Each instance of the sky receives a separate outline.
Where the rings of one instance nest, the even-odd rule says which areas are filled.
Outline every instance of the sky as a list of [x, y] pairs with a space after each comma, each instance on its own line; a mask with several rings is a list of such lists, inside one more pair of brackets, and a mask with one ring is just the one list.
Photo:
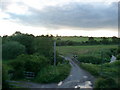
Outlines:
[[0, 34], [1, 36], [6, 35], [11, 35], [16, 32], [14, 31], [19, 31], [23, 33], [27, 33], [35, 35], [42, 35], [42, 34], [46, 35], [48, 34], [66, 36], [84, 36], [103, 37], [107, 37], [118, 36], [118, 0], [1, 0], [0, 3]]

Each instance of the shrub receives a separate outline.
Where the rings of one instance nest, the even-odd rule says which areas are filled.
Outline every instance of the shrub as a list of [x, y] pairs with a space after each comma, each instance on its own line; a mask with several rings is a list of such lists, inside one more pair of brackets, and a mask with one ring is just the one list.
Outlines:
[[44, 36], [39, 37], [41, 36], [39, 36], [35, 38], [34, 43], [34, 50], [35, 52], [41, 54], [39, 55], [43, 55], [47, 57], [50, 57], [53, 52], [53, 38], [52, 37]]
[[110, 49], [111, 55], [116, 55], [117, 53], [117, 48], [112, 48]]
[[12, 79], [19, 79], [24, 78], [24, 69], [25, 71], [24, 65], [25, 65], [23, 61], [13, 60], [15, 61], [13, 61], [9, 63], [13, 68], [13, 75]]
[[79, 56], [78, 59], [80, 62], [89, 63], [96, 64], [98, 64], [102, 63], [102, 62], [101, 58], [96, 57], [92, 56]]
[[36, 82], [43, 83], [47, 83], [58, 82], [65, 79], [69, 74], [70, 72], [70, 65], [68, 64], [60, 65], [60, 64], [56, 66], [49, 66], [45, 68], [42, 69], [38, 74], [35, 80]]
[[117, 60], [120, 60], [120, 54], [117, 55]]
[[48, 65], [49, 65], [50, 61], [46, 58], [43, 56], [31, 55], [29, 60], [26, 60], [25, 63], [25, 71], [28, 71], [35, 72], [37, 75], [37, 71], [38, 72], [43, 68]]
[[81, 63], [80, 66], [81, 67], [92, 74], [92, 75], [97, 76], [99, 76], [100, 71], [100, 67], [98, 65], [85, 63]]
[[15, 59], [18, 55], [26, 53], [25, 52], [25, 46], [24, 46], [21, 44], [17, 42], [9, 41], [11, 42], [8, 42], [4, 44], [3, 43], [2, 49], [2, 53], [3, 57], [2, 55], [3, 59]]
[[[116, 62], [102, 64], [102, 66], [100, 65], [85, 63], [81, 63], [80, 66], [89, 72], [93, 75], [98, 77], [102, 77], [100, 79], [100, 82], [99, 80], [98, 78], [98, 81], [95, 82], [99, 82], [100, 83], [98, 83], [95, 85], [96, 89], [100, 90], [97, 88], [101, 87], [112, 88], [114, 88], [114, 85], [115, 85], [117, 89], [120, 85], [119, 78], [120, 74], [119, 70], [120, 66], [120, 61], [114, 61]], [[113, 82], [109, 84], [108, 82]], [[106, 83], [106, 86], [103, 85]], [[111, 85], [110, 86], [110, 87], [107, 86]], [[112, 77], [112, 81], [111, 79]], [[111, 86], [112, 84], [113, 86]], [[101, 79], [102, 78], [102, 81]]]
[[10, 90], [9, 85], [9, 83], [5, 81], [8, 80], [8, 79], [7, 66], [3, 64], [2, 67], [2, 90]]
[[34, 36], [33, 35], [25, 34], [24, 34], [20, 32], [15, 32], [11, 37], [10, 35], [10, 39], [14, 41], [16, 41], [25, 46], [26, 48], [26, 53], [29, 54], [33, 54], [34, 53], [33, 46]]
[[117, 85], [114, 79], [110, 78], [98, 78], [95, 82], [95, 87], [97, 90], [100, 89], [101, 90], [103, 88], [111, 89], [112, 88], [117, 88]]
[[24, 78], [24, 71], [35, 72], [36, 75], [42, 68], [43, 68], [49, 64], [49, 60], [43, 56], [33, 55], [21, 55], [17, 57], [16, 60], [15, 60], [11, 62], [10, 61], [10, 65], [13, 67], [14, 71], [14, 75], [13, 78], [15, 79], [19, 79]]
[[64, 59], [64, 58], [57, 55], [56, 60], [57, 58], [57, 65], [59, 63], [63, 63]]

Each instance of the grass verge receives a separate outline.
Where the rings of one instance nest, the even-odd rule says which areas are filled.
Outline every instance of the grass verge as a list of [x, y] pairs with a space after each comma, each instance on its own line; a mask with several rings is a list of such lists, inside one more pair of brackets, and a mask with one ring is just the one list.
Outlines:
[[42, 69], [38, 74], [35, 79], [35, 82], [42, 83], [52, 83], [59, 82], [63, 80], [69, 75], [71, 68], [72, 67], [68, 64], [60, 64], [56, 66], [49, 66], [45, 68]]
[[[104, 80], [106, 80], [115, 81], [116, 85], [116, 87], [119, 87], [120, 89], [120, 71], [119, 73], [120, 65], [120, 61], [116, 61], [112, 63], [107, 63], [100, 65], [91, 64], [87, 63], [81, 63], [80, 66], [81, 67], [92, 74], [93, 75], [97, 78], [99, 79], [95, 82], [97, 83], [96, 86], [102, 81], [108, 82]], [[107, 83], [111, 83], [113, 82], [109, 82]], [[111, 87], [110, 85], [109, 87]], [[104, 85], [103, 86], [104, 88]]]

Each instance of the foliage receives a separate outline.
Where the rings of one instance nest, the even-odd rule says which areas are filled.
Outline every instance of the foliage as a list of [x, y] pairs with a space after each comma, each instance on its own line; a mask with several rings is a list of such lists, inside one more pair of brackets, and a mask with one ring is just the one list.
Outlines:
[[82, 56], [78, 57], [78, 60], [81, 62], [87, 63], [98, 64], [102, 63], [102, 59], [97, 57], [91, 56], [89, 56], [85, 55], [87, 56]]
[[25, 71], [35, 72], [36, 75], [42, 68], [43, 68], [50, 64], [50, 60], [49, 60], [43, 56], [33, 55], [31, 55], [29, 60], [25, 60]]
[[102, 37], [101, 43], [104, 44], [109, 44], [109, 39], [106, 37]]
[[120, 54], [117, 55], [117, 60], [120, 60]]
[[97, 77], [98, 77], [98, 76], [100, 72], [100, 67], [98, 65], [85, 63], [81, 63], [80, 66], [81, 67], [86, 70], [88, 71], [93, 75]]
[[59, 82], [62, 80], [63, 80], [69, 75], [70, 71], [70, 65], [68, 64], [61, 64], [60, 66], [60, 64], [56, 66], [49, 66], [45, 68], [42, 69], [38, 74], [35, 80], [37, 82], [42, 83], [46, 83]]
[[36, 75], [42, 68], [43, 68], [49, 64], [49, 60], [43, 56], [33, 55], [22, 55], [18, 56], [16, 60], [13, 60], [13, 61], [9, 63], [13, 68], [14, 70], [14, 74], [13, 78], [16, 79], [24, 78], [24, 74], [23, 76], [24, 72], [24, 71], [35, 72]]
[[118, 44], [119, 44], [119, 40], [120, 38], [118, 38], [114, 36], [112, 38], [112, 42]]
[[[60, 54], [57, 52], [56, 53], [56, 64], [61, 63], [61, 64], [64, 63], [64, 58], [58, 55]], [[51, 54], [50, 61], [52, 66], [54, 63], [54, 59], [53, 55], [55, 54]]]
[[48, 57], [50, 57], [53, 52], [53, 41], [52, 37], [43, 36], [39, 37], [39, 36], [35, 38], [34, 44], [34, 48], [35, 52], [45, 56]]
[[7, 74], [8, 70], [7, 72], [7, 66], [3, 64], [2, 67], [2, 90], [10, 90], [10, 87], [8, 82], [5, 81], [8, 79], [8, 72]]
[[117, 54], [120, 54], [120, 45], [119, 45], [117, 50]]
[[83, 45], [85, 46], [61, 46], [57, 47], [57, 50], [59, 53], [64, 55], [71, 54], [82, 55], [80, 56], [85, 55], [91, 55], [99, 57], [101, 56], [101, 51], [104, 50], [105, 51], [113, 48], [117, 48], [119, 46], [115, 45], [85, 45], [87, 46]]
[[4, 44], [3, 43], [2, 50], [3, 59], [15, 59], [18, 55], [26, 53], [25, 52], [25, 47], [21, 44], [17, 42], [11, 41], [9, 42], [8, 42]]
[[120, 46], [119, 44], [117, 51], [117, 60], [120, 60]]
[[10, 38], [10, 40], [19, 42], [21, 44], [25, 46], [26, 48], [26, 52], [29, 54], [33, 54], [34, 53], [33, 46], [34, 36], [33, 35], [25, 34], [24, 34], [20, 32], [15, 32]]
[[65, 36], [67, 37], [58, 37], [54, 38], [57, 40], [57, 45], [60, 46], [72, 46], [87, 45], [109, 45], [107, 44], [111, 45], [115, 44], [113, 45], [118, 45], [120, 41], [120, 38], [115, 37], [109, 38], [111, 37], [107, 38], [109, 37], [100, 37], [102, 38], [98, 37], [93, 37], [95, 38], [91, 37], [86, 37], [72, 36], [67, 36], [69, 37]]
[[24, 66], [24, 62], [22, 60], [20, 61], [21, 60], [17, 61], [19, 60], [15, 60], [11, 62], [10, 61], [9, 66], [10, 64], [13, 69], [13, 75], [12, 79], [20, 79], [24, 78], [24, 73], [25, 69]]
[[95, 90], [100, 90], [106, 88], [108, 88], [110, 90], [110, 89], [114, 89], [117, 88], [117, 85], [114, 79], [110, 78], [98, 78], [95, 83]]
[[[99, 82], [99, 79], [96, 83], [95, 87], [97, 88], [98, 87], [102, 87], [100, 86], [106, 87], [111, 86], [110, 88], [111, 88], [115, 85], [116, 82], [116, 87], [117, 86], [119, 86], [120, 84], [119, 80], [120, 78], [120, 74], [119, 70], [120, 66], [120, 61], [114, 61], [116, 62], [101, 64], [103, 65], [98, 65], [85, 63], [81, 63], [80, 66], [84, 69], [91, 73], [93, 75], [97, 77], [101, 77], [104, 78], [103, 82], [101, 79]], [[114, 82], [112, 87], [112, 84], [108, 83], [110, 82], [108, 78], [112, 78], [115, 83]], [[101, 82], [105, 83], [103, 84], [101, 83]], [[104, 85], [105, 84], [106, 82], [106, 85]]]

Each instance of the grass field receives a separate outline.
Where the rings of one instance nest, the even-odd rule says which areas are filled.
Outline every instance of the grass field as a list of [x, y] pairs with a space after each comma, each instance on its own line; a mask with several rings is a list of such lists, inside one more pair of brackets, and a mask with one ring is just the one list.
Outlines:
[[89, 55], [90, 54], [91, 55], [97, 53], [95, 54], [102, 52], [100, 51], [105, 51], [105, 50], [113, 48], [117, 48], [119, 46], [115, 45], [94, 45], [88, 46], [89, 45], [85, 46], [58, 46], [57, 49], [58, 52], [63, 55], [67, 55], [71, 54], [82, 55], [86, 54]]
[[[55, 39], [59, 38], [63, 41], [67, 41], [68, 40], [77, 42], [88, 41], [88, 37], [74, 37], [70, 36], [72, 37], [58, 37]], [[103, 40], [99, 37], [94, 37], [94, 39], [98, 41]], [[108, 39], [111, 40], [111, 38]]]

